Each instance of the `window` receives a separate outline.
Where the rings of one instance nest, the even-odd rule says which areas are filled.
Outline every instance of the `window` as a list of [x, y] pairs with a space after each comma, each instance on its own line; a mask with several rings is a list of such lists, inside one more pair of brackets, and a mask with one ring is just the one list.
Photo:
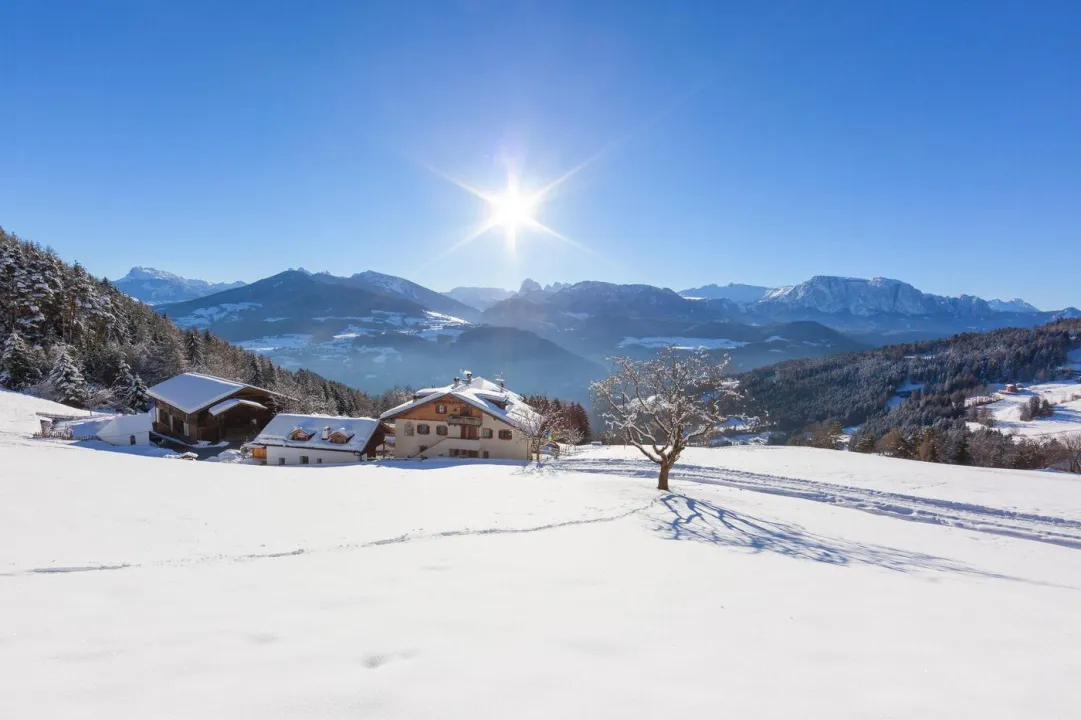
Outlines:
[[136, 445], [136, 436], [134, 435], [130, 435], [129, 438], [129, 444], [132, 445]]
[[430, 434], [430, 426], [426, 424], [418, 424], [416, 430], [419, 435], [426, 435]]
[[489, 451], [486, 450], [482, 452], [482, 456], [484, 459], [488, 459], [490, 456], [490, 455]]
[[323, 463], [323, 459], [321, 458], [317, 458], [317, 464], [321, 464]]
[[287, 463], [284, 457], [279, 457], [278, 460], [278, 465], [283, 466]]
[[404, 434], [407, 436], [414, 436], [414, 426], [412, 422], [407, 421], [404, 425]]
[[309, 464], [309, 457], [307, 456], [300, 456], [300, 464]]
[[512, 440], [512, 432], [509, 430], [499, 430], [499, 439], [504, 440]]
[[347, 433], [343, 430], [339, 430], [330, 434], [329, 439], [330, 442], [338, 444], [346, 444], [354, 437], [355, 433]]
[[436, 425], [436, 434], [442, 436], [447, 436], [448, 432], [448, 429], [446, 425]]
[[446, 414], [447, 410], [447, 406], [442, 403], [436, 404], [436, 414]]
[[482, 428], [481, 433], [482, 438], [487, 439], [491, 439], [493, 436], [493, 430], [490, 428]]

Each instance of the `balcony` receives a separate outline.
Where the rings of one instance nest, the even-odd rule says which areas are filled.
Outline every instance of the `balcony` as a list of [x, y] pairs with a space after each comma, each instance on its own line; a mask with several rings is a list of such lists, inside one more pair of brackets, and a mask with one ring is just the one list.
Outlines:
[[447, 417], [447, 423], [450, 425], [469, 425], [480, 426], [482, 423], [482, 418], [473, 416], [454, 415]]

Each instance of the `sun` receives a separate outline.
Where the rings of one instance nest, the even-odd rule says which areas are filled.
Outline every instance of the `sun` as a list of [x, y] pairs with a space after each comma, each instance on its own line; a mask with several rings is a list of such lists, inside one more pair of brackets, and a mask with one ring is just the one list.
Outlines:
[[512, 179], [502, 193], [486, 198], [490, 207], [490, 216], [488, 222], [489, 227], [501, 227], [509, 232], [513, 232], [520, 228], [532, 226], [536, 223], [534, 215], [538, 202], [538, 198], [522, 194], [516, 182]]
[[592, 161], [592, 158], [539, 189], [528, 193], [523, 193], [516, 173], [509, 168], [505, 188], [495, 191], [483, 191], [455, 177], [425, 165], [428, 170], [484, 201], [488, 212], [487, 216], [464, 237], [445, 249], [436, 259], [447, 257], [492, 230], [502, 229], [505, 240], [504, 244], [508, 257], [516, 257], [519, 231], [523, 231], [556, 239], [569, 246], [592, 255], [606, 262], [613, 262], [595, 251], [546, 225], [537, 218], [538, 212], [554, 190]]

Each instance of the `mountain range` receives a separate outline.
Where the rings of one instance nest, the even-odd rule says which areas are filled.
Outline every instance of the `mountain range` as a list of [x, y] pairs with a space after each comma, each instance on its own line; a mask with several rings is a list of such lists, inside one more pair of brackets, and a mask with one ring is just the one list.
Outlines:
[[[775, 288], [733, 284], [691, 288], [680, 293], [649, 285], [622, 285], [593, 281], [543, 286], [528, 279], [517, 292], [488, 288], [460, 287], [443, 294], [400, 277], [369, 271], [343, 276], [292, 269], [253, 283], [157, 307], [183, 328], [205, 328], [238, 345], [268, 355], [288, 368], [305, 367], [364, 390], [379, 391], [396, 384], [417, 386], [439, 382], [466, 368], [489, 376], [502, 372], [521, 392], [551, 392], [581, 399], [591, 379], [602, 376], [607, 357], [618, 354], [646, 359], [666, 345], [730, 356], [736, 369], [744, 370], [788, 359], [814, 357], [901, 341], [939, 337], [963, 331], [1039, 325], [1057, 317], [1081, 317], [1075, 308], [1043, 313], [1022, 300], [988, 301], [972, 296], [947, 297], [924, 293], [904, 282], [883, 278], [866, 279], [818, 276], [797, 285]], [[171, 274], [143, 271], [180, 280]]]
[[120, 290], [130, 296], [152, 305], [156, 304], [189, 300], [242, 286], [244, 282], [222, 283], [214, 283], [197, 279], [188, 279], [169, 272], [143, 267], [133, 267], [127, 274], [112, 283]]

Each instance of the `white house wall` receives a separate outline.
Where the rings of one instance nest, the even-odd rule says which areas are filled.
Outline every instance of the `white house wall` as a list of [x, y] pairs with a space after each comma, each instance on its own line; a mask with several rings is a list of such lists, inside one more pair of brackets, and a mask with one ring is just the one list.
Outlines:
[[118, 446], [131, 446], [131, 436], [134, 435], [135, 439], [135, 445], [140, 445], [145, 446], [150, 444], [150, 435], [148, 430], [140, 432], [118, 435], [97, 435], [97, 439], [101, 440], [111, 445]]
[[310, 465], [325, 464], [357, 463], [362, 461], [362, 457], [351, 451], [344, 451], [289, 447], [267, 446], [267, 465], [281, 465], [280, 459], [285, 458], [285, 465], [301, 465], [301, 456], [308, 456]]
[[[411, 420], [407, 418], [395, 418], [394, 456], [398, 458], [425, 457], [450, 457], [450, 449], [477, 450], [480, 457], [487, 451], [490, 459], [528, 460], [528, 442], [524, 434], [516, 428], [485, 413], [481, 415], [482, 423], [478, 428], [478, 436], [485, 427], [492, 430], [493, 437], [473, 440], [461, 438], [462, 425], [451, 424], [434, 420]], [[418, 424], [427, 424], [430, 428], [430, 435], [418, 435], [415, 429]], [[500, 430], [511, 430], [512, 440], [501, 440], [498, 436]], [[447, 425], [448, 435], [444, 436], [438, 435], [436, 428], [440, 425]], [[405, 433], [406, 422], [413, 422], [414, 433], [411, 437]], [[427, 446], [427, 450], [420, 452], [421, 445]]]

